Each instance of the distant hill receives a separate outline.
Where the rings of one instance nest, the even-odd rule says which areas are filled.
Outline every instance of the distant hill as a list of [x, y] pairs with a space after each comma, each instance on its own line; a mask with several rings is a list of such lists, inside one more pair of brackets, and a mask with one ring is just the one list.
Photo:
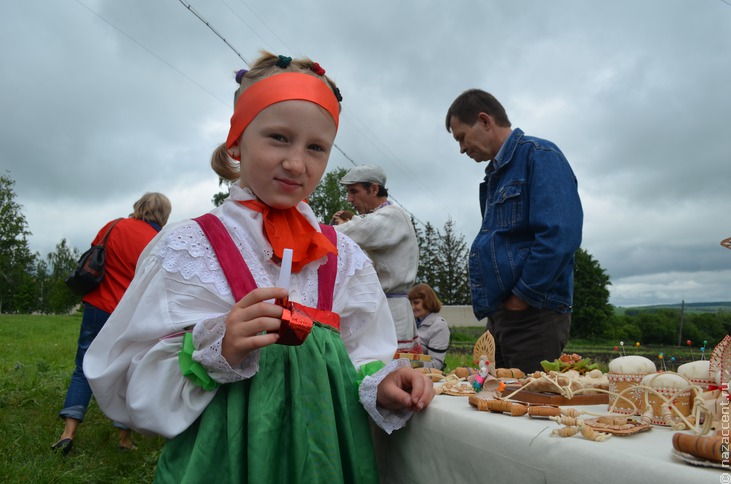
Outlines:
[[[687, 303], [684, 304], [684, 311], [687, 313], [708, 313], [731, 312], [731, 301], [727, 301], [725, 302], [709, 302]], [[669, 309], [674, 309], [679, 311], [681, 308], [681, 303], [669, 304], [634, 307], [624, 308], [626, 307], [615, 307], [615, 314], [620, 315], [625, 314], [628, 310], [632, 313]]]

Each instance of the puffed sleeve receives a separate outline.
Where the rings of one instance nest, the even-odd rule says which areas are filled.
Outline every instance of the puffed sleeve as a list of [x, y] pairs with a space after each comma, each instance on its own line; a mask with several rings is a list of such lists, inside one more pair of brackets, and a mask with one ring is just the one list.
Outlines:
[[[149, 246], [141, 257], [135, 277], [119, 304], [86, 353], [84, 361], [84, 371], [100, 407], [108, 417], [143, 433], [154, 433], [170, 438], [185, 430], [202, 412], [215, 395], [215, 391], [204, 391], [182, 375], [177, 358], [182, 345], [182, 332], [206, 321], [219, 319], [230, 310], [233, 300], [227, 300], [215, 291], [215, 281], [202, 285], [198, 275], [186, 279], [186, 270], [165, 270], [158, 246], [150, 250]], [[165, 242], [159, 244], [165, 248]]]
[[333, 309], [341, 315], [341, 335], [352, 362], [357, 370], [365, 364], [377, 361], [383, 362], [386, 366], [376, 373], [365, 377], [359, 388], [360, 401], [374, 422], [388, 433], [403, 427], [413, 414], [410, 410], [389, 410], [377, 406], [377, 386], [389, 373], [409, 364], [406, 360], [392, 360], [397, 348], [397, 339], [394, 323], [386, 298], [370, 260], [352, 240], [341, 234], [339, 238], [339, 269], [334, 298]]

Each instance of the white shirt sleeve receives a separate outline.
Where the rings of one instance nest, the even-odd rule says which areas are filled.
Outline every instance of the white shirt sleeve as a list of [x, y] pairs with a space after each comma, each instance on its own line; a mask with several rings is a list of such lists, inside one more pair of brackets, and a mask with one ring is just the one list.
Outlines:
[[[205, 287], [186, 280], [177, 273], [169, 273], [162, 269], [160, 259], [154, 256], [144, 259], [138, 267], [138, 272], [118, 306], [91, 345], [84, 358], [84, 371], [99, 405], [107, 416], [143, 433], [155, 433], [170, 438], [185, 430], [200, 414], [216, 393], [206, 392], [182, 376], [178, 361], [178, 354], [182, 346], [182, 337], [179, 333], [201, 321], [215, 318], [227, 313], [229, 305], [219, 297], [213, 297]], [[185, 296], [173, 304], [170, 295]]]
[[392, 249], [408, 239], [413, 230], [410, 219], [401, 210], [394, 206], [387, 206], [368, 214], [355, 216], [349, 221], [335, 226], [336, 230], [347, 235], [352, 239], [365, 251]]

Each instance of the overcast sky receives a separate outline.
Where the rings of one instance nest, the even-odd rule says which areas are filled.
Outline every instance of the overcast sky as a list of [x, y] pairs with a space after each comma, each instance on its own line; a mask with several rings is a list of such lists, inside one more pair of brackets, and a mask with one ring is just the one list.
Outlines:
[[[504, 104], [514, 127], [555, 142], [565, 153], [577, 176], [585, 214], [583, 245], [611, 276], [611, 302], [618, 306], [731, 300], [731, 252], [719, 243], [731, 234], [731, 121], [731, 0], [503, 0], [370, 0], [365, 2], [272, 0], [185, 0], [249, 63], [264, 49], [293, 57], [306, 55], [319, 62], [340, 86], [344, 98], [341, 125], [329, 168], [378, 163], [387, 171], [390, 194], [419, 220], [441, 227], [450, 216], [469, 244], [480, 227], [478, 188], [485, 167], [460, 154], [456, 143], [444, 127], [445, 110], [459, 93], [474, 86], [491, 92]], [[16, 181], [15, 192], [30, 228], [30, 248], [45, 257], [63, 238], [83, 251], [104, 222], [131, 213], [133, 202], [146, 191], [163, 191], [173, 202], [171, 221], [195, 216], [212, 209], [211, 197], [220, 189], [209, 163], [210, 152], [226, 138], [235, 86], [232, 73], [246, 63], [179, 0], [18, 0], [5, 2], [0, 21], [0, 169]]]

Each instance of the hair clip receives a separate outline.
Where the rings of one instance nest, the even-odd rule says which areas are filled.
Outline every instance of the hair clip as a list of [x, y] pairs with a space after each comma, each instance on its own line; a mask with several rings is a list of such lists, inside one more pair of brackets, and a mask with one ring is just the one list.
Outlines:
[[333, 90], [336, 98], [338, 102], [342, 102], [343, 98], [339, 89], [340, 88], [335, 87]]
[[292, 58], [286, 56], [280, 55], [278, 56], [278, 60], [275, 65], [281, 68], [287, 68], [290, 64], [292, 60]]
[[244, 76], [248, 71], [249, 70], [244, 69], [240, 69], [240, 70], [236, 72], [235, 79], [237, 84], [240, 84], [242, 79]]
[[314, 63], [310, 68], [310, 70], [317, 74], [317, 75], [324, 76], [326, 71], [318, 64], [320, 63]]

